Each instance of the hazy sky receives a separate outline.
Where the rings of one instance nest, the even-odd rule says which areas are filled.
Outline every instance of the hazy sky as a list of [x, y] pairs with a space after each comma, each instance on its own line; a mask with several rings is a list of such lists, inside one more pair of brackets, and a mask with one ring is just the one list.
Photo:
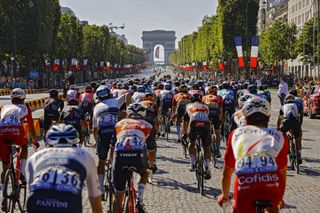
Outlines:
[[61, 6], [66, 6], [72, 9], [80, 20], [87, 20], [91, 24], [97, 24], [99, 25], [112, 23], [115, 25], [120, 25], [124, 22], [126, 26], [125, 29], [116, 31], [121, 34], [125, 34], [130, 44], [134, 44], [142, 48], [142, 42], [141, 38], [143, 30], [153, 30], [157, 29], [166, 30], [175, 30], [177, 37], [177, 43], [181, 37], [194, 31], [200, 26], [203, 16], [216, 14], [217, 0], [60, 0]]

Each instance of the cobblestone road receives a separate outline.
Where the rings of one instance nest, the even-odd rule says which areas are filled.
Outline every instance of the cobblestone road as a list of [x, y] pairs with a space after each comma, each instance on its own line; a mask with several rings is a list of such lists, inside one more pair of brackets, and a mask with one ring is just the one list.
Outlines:
[[[212, 168], [212, 179], [205, 183], [205, 196], [201, 196], [196, 187], [196, 181], [195, 174], [188, 171], [189, 162], [182, 154], [182, 150], [181, 145], [175, 142], [176, 136], [172, 134], [170, 142], [160, 139], [158, 142], [158, 151], [157, 162], [159, 170], [154, 176], [153, 185], [147, 185], [145, 196], [145, 202], [150, 213], [177, 212], [177, 213], [212, 212], [221, 212], [220, 208], [216, 203], [216, 197], [220, 192], [220, 180], [223, 162], [222, 160], [218, 162], [218, 168]], [[293, 171], [288, 170], [288, 179], [285, 196], [286, 206], [282, 212], [298, 212], [309, 213], [320, 212], [320, 147], [319, 143], [320, 139], [320, 119], [311, 120], [305, 116], [303, 127], [303, 164], [301, 168], [301, 173], [299, 176]], [[272, 118], [270, 122], [271, 127], [275, 127], [278, 111], [280, 107], [278, 99], [273, 92], [272, 112], [273, 110]], [[84, 190], [83, 196], [84, 212], [91, 212], [86, 190]], [[104, 212], [107, 212], [107, 203], [103, 202]], [[91, 148], [87, 148], [95, 157], [95, 151]]]

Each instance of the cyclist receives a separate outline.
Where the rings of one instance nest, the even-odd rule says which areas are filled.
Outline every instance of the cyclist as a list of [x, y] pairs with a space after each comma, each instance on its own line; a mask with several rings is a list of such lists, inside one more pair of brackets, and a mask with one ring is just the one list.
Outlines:
[[190, 171], [194, 171], [196, 162], [196, 154], [195, 143], [198, 135], [200, 136], [202, 144], [204, 151], [204, 157], [205, 159], [204, 164], [205, 170], [205, 174], [204, 179], [211, 179], [211, 172], [210, 168], [211, 160], [211, 153], [210, 146], [212, 141], [211, 140], [210, 130], [209, 110], [208, 106], [201, 103], [201, 97], [199, 94], [195, 94], [190, 97], [191, 104], [190, 102], [186, 107], [186, 110], [184, 114], [184, 139], [188, 136], [190, 141], [189, 146], [190, 167]]
[[258, 94], [261, 95], [261, 96], [266, 98], [266, 101], [267, 99], [270, 104], [271, 102], [271, 94], [269, 90], [267, 90], [267, 86], [265, 85], [260, 85], [259, 88]]
[[300, 120], [301, 114], [303, 114], [303, 108], [299, 107], [294, 96], [291, 94], [287, 94], [284, 100], [284, 104], [281, 109], [279, 115], [277, 125], [278, 129], [280, 129], [283, 133], [287, 133], [290, 129], [295, 139], [298, 152], [298, 156], [297, 156], [299, 165], [300, 164], [302, 164], [301, 153], [302, 146], [301, 141], [302, 132]]
[[48, 131], [52, 124], [58, 123], [59, 121], [60, 114], [62, 111], [64, 107], [64, 103], [63, 101], [59, 99], [58, 95], [59, 95], [58, 91], [54, 89], [53, 89], [49, 91], [50, 98], [46, 100], [45, 104], [44, 105], [44, 118], [43, 122], [44, 136], [45, 136], [47, 131]]
[[198, 94], [202, 96], [204, 95], [204, 93], [200, 88], [199, 84], [193, 84], [192, 89], [191, 88], [188, 92], [191, 96], [195, 94]]
[[[27, 122], [29, 133], [35, 147], [38, 148], [39, 146], [34, 127], [32, 113], [30, 107], [25, 105], [25, 100], [26, 96], [25, 91], [20, 88], [12, 89], [11, 96], [11, 104], [7, 104], [2, 106], [0, 116], [0, 127], [1, 131], [0, 138], [0, 158], [2, 162], [1, 182], [0, 187], [1, 189], [4, 182], [5, 175], [10, 165], [10, 154], [8, 145], [6, 144], [6, 140], [11, 140], [17, 145], [21, 146], [22, 150], [20, 155], [21, 159], [20, 168], [20, 179], [23, 184], [27, 183], [26, 182], [25, 175], [25, 170], [26, 162], [28, 155], [28, 143], [23, 126], [22, 126], [26, 119]], [[2, 209], [4, 206], [4, 200], [2, 203]]]
[[29, 196], [27, 202], [27, 211], [31, 213], [53, 212], [57, 213], [76, 212], [82, 212], [82, 192], [85, 180], [92, 211], [95, 213], [102, 213], [102, 209], [100, 192], [98, 188], [98, 180], [93, 157], [85, 150], [78, 147], [79, 137], [77, 130], [71, 125], [60, 124], [51, 127], [46, 136], [50, 148], [44, 149], [36, 153], [30, 157], [27, 163], [27, 168], [28, 188]]
[[92, 87], [91, 86], [87, 86], [84, 93], [80, 95], [80, 106], [82, 109], [84, 113], [84, 114], [88, 113], [90, 117], [90, 122], [89, 126], [91, 130], [92, 128], [92, 120], [93, 116], [94, 100], [94, 92]]
[[75, 90], [69, 90], [67, 93], [67, 104], [62, 111], [60, 115], [60, 123], [63, 123], [72, 125], [78, 131], [80, 140], [80, 146], [82, 146], [83, 142], [83, 133], [82, 129], [86, 129], [86, 124], [84, 111], [82, 109], [79, 105], [78, 92]]
[[188, 87], [185, 85], [180, 85], [179, 88], [179, 93], [174, 96], [173, 101], [173, 107], [172, 111], [174, 115], [173, 118], [175, 118], [176, 122], [175, 123], [177, 132], [178, 142], [179, 143], [181, 139], [181, 126], [182, 120], [186, 107], [186, 106], [190, 101], [189, 102], [190, 96], [190, 94], [188, 94]]
[[214, 128], [215, 134], [216, 146], [215, 148], [217, 152], [217, 156], [215, 157], [219, 158], [221, 157], [220, 148], [220, 132], [221, 120], [222, 116], [223, 102], [222, 97], [217, 95], [218, 90], [217, 86], [212, 86], [208, 88], [208, 94], [203, 97], [202, 99], [202, 103], [206, 104], [209, 108], [209, 118]]
[[293, 89], [289, 91], [290, 94], [294, 96], [295, 96], [295, 103], [297, 104], [300, 116], [300, 123], [302, 126], [304, 115], [304, 104], [302, 99], [299, 95], [297, 90]]
[[165, 119], [171, 108], [172, 110], [172, 105], [174, 94], [172, 90], [172, 85], [168, 83], [167, 82], [164, 86], [164, 90], [161, 90], [157, 98], [158, 99], [157, 103], [160, 103], [159, 108], [160, 108], [161, 120], [161, 126], [160, 128], [162, 132], [162, 136], [164, 137], [165, 133], [164, 134], [165, 126], [165, 122], [172, 122], [170, 121], [166, 121]]
[[153, 126], [143, 119], [146, 117], [146, 110], [140, 103], [136, 104], [131, 104], [127, 109], [127, 114], [128, 118], [120, 121], [116, 126], [117, 141], [114, 147], [111, 148], [111, 158], [113, 159], [112, 174], [112, 179], [115, 191], [115, 198], [113, 208], [113, 212], [117, 213], [121, 211], [121, 206], [123, 202], [128, 173], [131, 168], [141, 176], [138, 184], [137, 199], [137, 204], [138, 212], [147, 212], [143, 203], [144, 192], [148, 178], [147, 165], [147, 154], [146, 145], [148, 142]]
[[97, 169], [100, 186], [100, 189], [102, 193], [102, 200], [105, 200], [105, 190], [104, 186], [105, 174], [105, 167], [110, 145], [114, 141], [115, 135], [115, 126], [118, 121], [118, 117], [121, 106], [125, 103], [126, 99], [125, 100], [126, 95], [123, 95], [117, 98], [113, 98], [110, 89], [106, 86], [102, 85], [97, 89], [96, 93], [99, 103], [95, 106], [93, 116], [93, 135], [96, 142], [96, 147], [99, 160]]
[[137, 87], [137, 91], [133, 94], [132, 99], [132, 103], [139, 103], [145, 95], [146, 93], [146, 88], [143, 86], [141, 85]]
[[234, 212], [245, 212], [252, 213], [256, 212], [255, 203], [258, 200], [271, 201], [272, 205], [267, 212], [278, 212], [278, 207], [282, 200], [285, 191], [288, 143], [286, 136], [282, 133], [272, 128], [268, 128], [268, 124], [271, 113], [270, 105], [268, 101], [260, 97], [254, 97], [246, 102], [243, 107], [243, 111], [248, 125], [243, 127], [239, 127], [230, 134], [225, 155], [225, 160], [222, 179], [222, 193], [218, 198], [218, 202], [221, 206], [225, 201], [229, 200], [232, 174], [235, 170], [236, 177], [234, 187], [233, 204]]

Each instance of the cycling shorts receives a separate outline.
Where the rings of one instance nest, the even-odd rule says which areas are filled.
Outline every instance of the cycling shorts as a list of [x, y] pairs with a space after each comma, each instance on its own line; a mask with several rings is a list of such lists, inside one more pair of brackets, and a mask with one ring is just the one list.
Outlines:
[[221, 125], [221, 123], [219, 115], [217, 112], [209, 112], [209, 119], [214, 127], [215, 130], [219, 130]]
[[107, 160], [109, 150], [111, 145], [115, 144], [115, 129], [113, 128], [103, 127], [98, 129], [98, 137], [96, 149], [99, 160]]
[[178, 105], [177, 109], [176, 110], [176, 116], [178, 120], [181, 120], [184, 116], [186, 108], [186, 105]]
[[[236, 181], [244, 183], [246, 186], [249, 182], [252, 187], [245, 187], [241, 188], [238, 184], [236, 191], [235, 189], [233, 208], [235, 213], [243, 213], [241, 212], [255, 213], [256, 211], [255, 204], [257, 200], [271, 201], [273, 209], [277, 207], [282, 199], [284, 193], [284, 189], [285, 183], [278, 172], [265, 172], [267, 173], [259, 173], [252, 175], [253, 174], [242, 175], [242, 177], [236, 177]], [[266, 182], [267, 183], [261, 182], [255, 182], [255, 180], [259, 181], [261, 179], [265, 180], [275, 178], [276, 173], [278, 174], [278, 183]]]
[[11, 141], [15, 144], [21, 147], [26, 146], [28, 142], [25, 136], [24, 130], [22, 126], [1, 126], [0, 129], [0, 158], [3, 163], [5, 163], [5, 164], [10, 162], [10, 151], [9, 147], [6, 143], [7, 140]]
[[89, 113], [91, 116], [93, 113], [93, 107], [94, 109], [93, 104], [86, 103], [88, 104], [83, 104], [81, 107], [84, 113], [85, 115], [85, 113]]
[[296, 138], [300, 138], [301, 134], [301, 125], [299, 120], [294, 118], [292, 119], [286, 119], [282, 120], [281, 125], [281, 130], [283, 133], [287, 133], [290, 129], [295, 137]]
[[147, 146], [147, 150], [150, 151], [154, 151], [156, 146], [156, 130], [153, 124], [153, 127], [151, 131], [150, 135], [147, 139], [146, 142]]
[[27, 212], [38, 213], [44, 213], [42, 212], [51, 213], [62, 213], [77, 212], [81, 213], [83, 208], [82, 207], [82, 201], [81, 194], [79, 195], [74, 194], [66, 192], [58, 192], [54, 190], [46, 190], [42, 189], [31, 193], [27, 201]]
[[209, 134], [210, 132], [210, 121], [197, 121], [193, 120], [189, 125], [188, 132], [189, 139], [192, 141], [194, 141], [196, 140], [198, 135], [199, 135], [202, 142], [203, 147], [205, 148], [211, 145], [211, 134]]
[[172, 103], [166, 103], [164, 102], [161, 108], [161, 115], [165, 115], [170, 111], [168, 110], [172, 108]]
[[147, 154], [146, 150], [139, 150], [137, 151], [133, 151], [129, 152], [121, 151], [115, 152], [115, 155], [112, 167], [112, 181], [114, 188], [116, 192], [121, 192], [125, 191], [127, 181], [130, 176], [131, 172], [127, 169], [129, 168], [133, 168], [135, 172], [141, 174], [147, 171]]

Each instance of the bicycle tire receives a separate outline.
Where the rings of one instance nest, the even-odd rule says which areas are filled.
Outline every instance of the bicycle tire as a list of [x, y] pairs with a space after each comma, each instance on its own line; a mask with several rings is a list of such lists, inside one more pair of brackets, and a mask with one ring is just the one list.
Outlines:
[[212, 156], [212, 160], [214, 164], [214, 167], [216, 167], [217, 160], [216, 155], [216, 144], [215, 137], [212, 138], [215, 140], [212, 141], [211, 148]]
[[295, 153], [296, 155], [294, 144], [292, 137], [289, 137], [290, 147], [290, 151], [289, 156], [291, 168], [293, 170], [295, 170]]
[[183, 154], [185, 157], [186, 159], [188, 154], [187, 152], [188, 144], [186, 139], [182, 139], [183, 153]]
[[[15, 181], [14, 174], [12, 171], [12, 169], [8, 169], [5, 175], [4, 184], [3, 195], [4, 205], [5, 205], [4, 209], [1, 209], [6, 213], [13, 213], [15, 209], [15, 206], [17, 201], [15, 200], [16, 196], [16, 185], [14, 181]], [[8, 189], [10, 188], [12, 189], [11, 193], [8, 193]]]
[[200, 183], [200, 194], [203, 195], [204, 195], [204, 164], [203, 166], [204, 160], [203, 154], [200, 150], [200, 158], [199, 167], [200, 175], [199, 173]]
[[126, 195], [124, 205], [124, 211], [122, 212], [126, 213], [130, 213], [130, 200], [129, 195]]
[[299, 174], [300, 173], [300, 169], [298, 159], [299, 161], [298, 156], [298, 150], [296, 146], [296, 142], [294, 141], [293, 145], [295, 152], [295, 161], [296, 173]]
[[26, 206], [27, 196], [27, 189], [26, 185], [24, 185], [20, 184], [19, 187], [19, 208], [21, 212], [27, 212]]

